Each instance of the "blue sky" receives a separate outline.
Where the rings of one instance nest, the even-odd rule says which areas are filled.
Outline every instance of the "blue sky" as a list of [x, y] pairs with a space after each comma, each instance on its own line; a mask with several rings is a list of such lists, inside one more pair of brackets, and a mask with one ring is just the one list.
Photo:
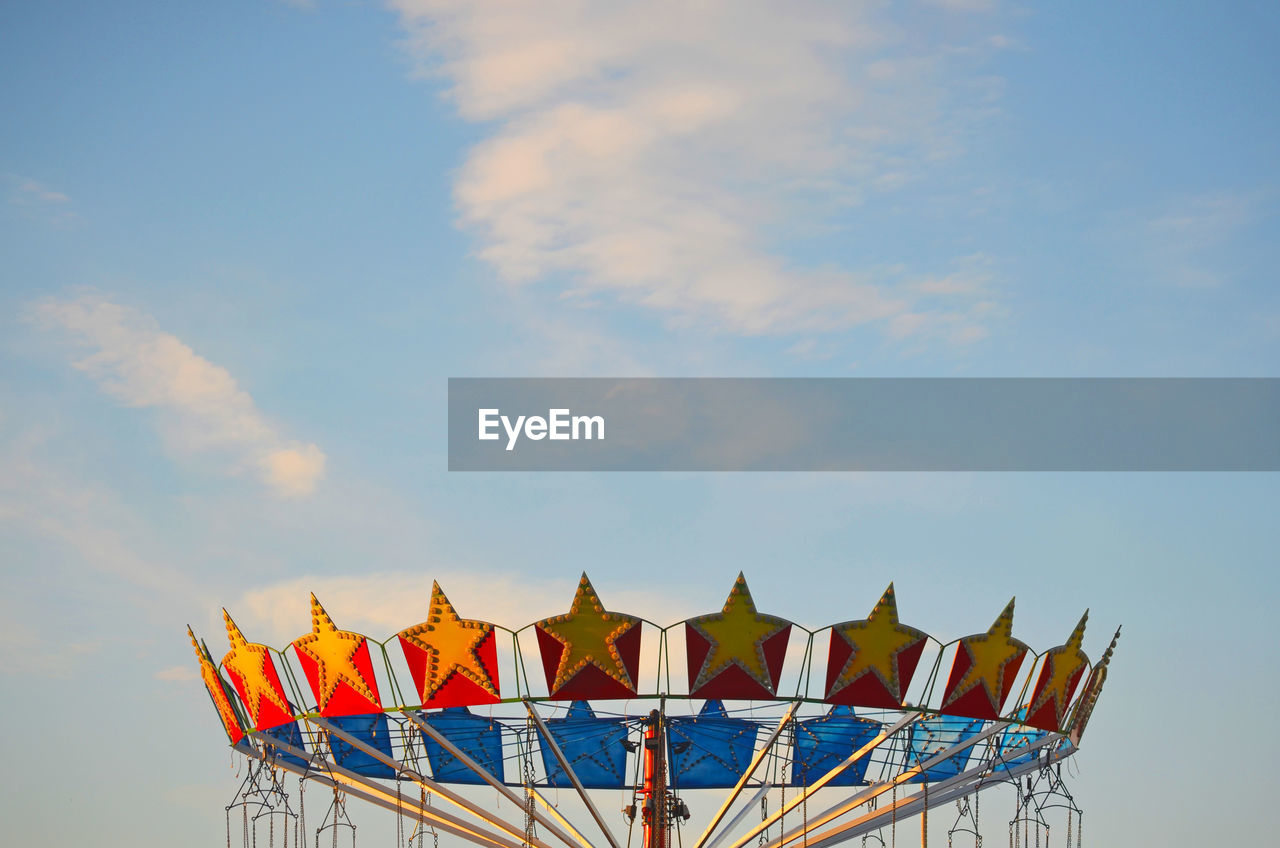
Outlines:
[[1263, 813], [1276, 741], [1235, 729], [1277, 696], [1275, 475], [449, 475], [444, 469], [447, 376], [1275, 376], [1280, 343], [1277, 232], [1276, 8], [1264, 3], [1169, 3], [1154, 11], [1093, 2], [1054, 7], [975, 0], [898, 4], [617, 4], [317, 3], [9, 3], [0, 17], [0, 503], [0, 691], [10, 705], [3, 812], [10, 835], [27, 844], [159, 845], [177, 832], [194, 844], [222, 844], [221, 808], [235, 788], [183, 631], [189, 622], [220, 652], [218, 607], [228, 605], [248, 636], [282, 644], [307, 629], [309, 587], [343, 624], [376, 630], [424, 605], [434, 577], [464, 613], [516, 626], [562, 610], [585, 568], [609, 605], [672, 620], [718, 607], [739, 569], [774, 612], [814, 627], [863, 615], [891, 579], [910, 621], [946, 638], [984, 629], [1011, 594], [1019, 596], [1015, 633], [1041, 650], [1061, 642], [1089, 606], [1088, 653], [1099, 656], [1116, 624], [1126, 625], [1113, 675], [1077, 764], [1091, 840], [1113, 844], [1256, 844], [1272, 826]]

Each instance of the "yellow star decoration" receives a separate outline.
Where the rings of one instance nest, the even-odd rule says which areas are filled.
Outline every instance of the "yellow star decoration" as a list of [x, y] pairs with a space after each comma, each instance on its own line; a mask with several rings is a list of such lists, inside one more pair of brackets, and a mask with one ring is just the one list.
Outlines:
[[221, 679], [207, 652], [207, 648], [203, 648], [188, 625], [188, 634], [201, 668], [201, 677], [215, 705], [225, 729], [235, 743], [243, 733], [237, 717], [225, 690]]
[[687, 620], [689, 624], [711, 644], [691, 689], [697, 690], [731, 664], [737, 665], [757, 682], [771, 692], [776, 688], [765, 659], [763, 644], [770, 638], [786, 628], [790, 623], [779, 618], [758, 613], [743, 575], [740, 573], [720, 613], [711, 614]]
[[249, 643], [224, 608], [224, 620], [231, 648], [223, 659], [223, 666], [239, 678], [247, 699], [246, 707], [254, 725], [258, 724], [261, 700], [262, 696], [288, 715], [293, 712], [267, 677], [266, 666], [269, 649], [265, 645]]
[[1050, 669], [1050, 674], [1040, 695], [1028, 709], [1026, 715], [1032, 716], [1041, 709], [1052, 698], [1055, 703], [1055, 719], [1061, 724], [1066, 705], [1066, 690], [1071, 679], [1088, 661], [1086, 656], [1081, 649], [1088, 616], [1087, 609], [1065, 644], [1048, 652], [1045, 659]]
[[1027, 645], [1011, 637], [1014, 606], [1013, 598], [985, 634], [962, 638], [960, 649], [968, 651], [972, 662], [965, 674], [955, 687], [947, 703], [952, 703], [978, 685], [983, 685], [993, 707], [998, 713], [1002, 699], [1002, 684], [1004, 672], [1008, 663], [1027, 650]]
[[361, 696], [376, 704], [379, 699], [354, 663], [355, 654], [365, 641], [365, 637], [356, 633], [339, 630], [313, 594], [311, 600], [313, 632], [292, 642], [296, 650], [307, 655], [317, 663], [318, 708], [323, 711], [340, 683], [345, 682]]
[[1114, 652], [1121, 634], [1122, 629], [1118, 628], [1111, 642], [1085, 682], [1084, 691], [1078, 699], [1068, 726], [1069, 737], [1073, 744], [1078, 746], [1081, 737], [1087, 725], [1107, 678], [1109, 663]]
[[420, 695], [423, 704], [429, 701], [454, 672], [458, 673], [496, 698], [498, 692], [477, 653], [478, 646], [493, 631], [493, 625], [484, 622], [460, 619], [454, 608], [437, 583], [433, 582], [432, 596], [427, 622], [402, 631], [400, 636], [410, 643], [428, 652], [429, 660]]
[[586, 666], [593, 665], [626, 688], [634, 690], [635, 686], [615, 643], [640, 621], [637, 617], [606, 611], [585, 573], [582, 576], [569, 613], [539, 621], [537, 626], [563, 644], [551, 691], [558, 691]]
[[897, 701], [902, 698], [897, 655], [901, 650], [927, 637], [925, 632], [899, 624], [894, 587], [891, 583], [866, 620], [837, 625], [835, 630], [853, 650], [832, 686], [831, 695], [845, 688], [868, 671], [875, 674]]

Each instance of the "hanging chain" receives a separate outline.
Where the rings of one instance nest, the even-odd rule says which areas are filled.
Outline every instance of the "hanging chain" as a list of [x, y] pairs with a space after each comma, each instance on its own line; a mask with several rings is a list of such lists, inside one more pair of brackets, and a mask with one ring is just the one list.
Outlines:
[[896, 848], [896, 830], [897, 808], [897, 789], [898, 785], [895, 779], [892, 786], [891, 821], [891, 844], [892, 848]]
[[802, 848], [808, 848], [809, 822], [807, 810], [808, 791], [802, 793], [802, 812], [804, 827], [803, 843]]
[[418, 848], [422, 848], [425, 836], [425, 820], [426, 792], [425, 787], [420, 786], [420, 799], [418, 821], [416, 830], [418, 837]]
[[[433, 822], [430, 828], [431, 833], [433, 837], [433, 848], [438, 848], [439, 844], [439, 834]], [[425, 786], [422, 790], [422, 806], [425, 810], [426, 805], [430, 802], [430, 796], [425, 792]], [[420, 835], [419, 844], [419, 848], [422, 848], [422, 838]]]
[[397, 775], [396, 782], [396, 806], [397, 820], [396, 824], [397, 840], [397, 848], [405, 844], [404, 835], [402, 789], [401, 782]]
[[339, 797], [337, 788], [335, 785], [333, 807], [334, 813], [332, 831], [332, 848], [337, 848], [338, 840], [337, 836], [339, 820]]
[[923, 807], [921, 819], [921, 848], [927, 848], [928, 838], [928, 832], [927, 828], [928, 822], [928, 782], [926, 773], [925, 777], [926, 779], [923, 785]]
[[779, 813], [779, 839], [781, 840], [785, 837], [786, 831], [785, 826], [786, 796], [785, 792], [786, 786], [785, 762], [779, 771], [780, 796]]

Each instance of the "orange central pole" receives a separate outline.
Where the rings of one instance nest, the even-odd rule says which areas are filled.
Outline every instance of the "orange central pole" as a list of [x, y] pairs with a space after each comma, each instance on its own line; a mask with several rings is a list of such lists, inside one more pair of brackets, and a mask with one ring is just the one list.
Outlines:
[[662, 715], [658, 710], [652, 710], [648, 719], [644, 739], [644, 778], [642, 792], [644, 799], [642, 811], [643, 837], [643, 848], [667, 848], [669, 831], [666, 762], [666, 746]]

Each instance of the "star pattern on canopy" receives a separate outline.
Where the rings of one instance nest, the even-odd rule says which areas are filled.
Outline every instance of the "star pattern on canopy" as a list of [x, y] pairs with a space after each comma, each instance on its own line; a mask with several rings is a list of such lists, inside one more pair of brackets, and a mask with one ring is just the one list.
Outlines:
[[833, 632], [845, 641], [852, 651], [838, 672], [826, 696], [831, 698], [866, 674], [874, 675], [896, 702], [901, 702], [914, 671], [914, 662], [909, 671], [901, 667], [900, 659], [905, 652], [929, 638], [923, 631], [900, 624], [894, 587], [891, 583], [865, 620], [849, 622], [833, 626]]
[[189, 625], [188, 634], [201, 669], [201, 678], [213, 702], [232, 745], [236, 744], [244, 735], [243, 729], [223, 685], [222, 679], [218, 673], [207, 650], [199, 641]]
[[287, 716], [292, 714], [292, 709], [274, 681], [269, 677], [269, 669], [274, 673], [274, 667], [268, 653], [270, 649], [265, 645], [248, 642], [225, 608], [223, 616], [231, 648], [224, 657], [222, 664], [238, 683], [240, 693], [253, 725], [261, 727], [263, 700]]
[[1068, 735], [1073, 745], [1079, 745], [1080, 739], [1087, 725], [1107, 678], [1109, 665], [1121, 634], [1119, 627], [1101, 659], [1090, 674], [1083, 691], [1074, 708], [1073, 713], [1068, 725]]
[[706, 640], [710, 646], [690, 689], [696, 691], [729, 667], [735, 665], [772, 694], [776, 690], [776, 682], [772, 678], [764, 647], [765, 642], [788, 628], [791, 623], [778, 617], [758, 613], [743, 574], [739, 574], [720, 612], [689, 619], [686, 623]]
[[[1007, 691], [1011, 674], [1016, 672], [1029, 648], [1026, 644], [1012, 637], [1014, 602], [1012, 598], [986, 633], [965, 637], [960, 640], [949, 683], [941, 711], [965, 714], [950, 709], [972, 691], [979, 690], [985, 695], [986, 701], [977, 711], [982, 714], [973, 717], [997, 716]], [[966, 658], [969, 664], [958, 680], [957, 673]]]
[[594, 667], [628, 690], [635, 691], [635, 682], [616, 643], [641, 621], [634, 616], [606, 611], [585, 572], [581, 579], [569, 612], [537, 622], [536, 627], [561, 645], [560, 653], [550, 687], [552, 693], [558, 692], [580, 672], [589, 667]]
[[299, 655], [308, 657], [315, 662], [317, 706], [323, 713], [341, 683], [345, 683], [357, 694], [375, 705], [379, 704], [378, 694], [356, 664], [356, 654], [365, 643], [367, 637], [353, 632], [339, 630], [313, 593], [311, 599], [313, 633], [295, 640], [292, 644]]
[[400, 637], [408, 643], [427, 652], [429, 658], [421, 685], [420, 697], [423, 703], [430, 701], [454, 673], [464, 677], [495, 698], [499, 696], [498, 690], [479, 653], [479, 647], [493, 631], [493, 625], [485, 622], [461, 619], [437, 582], [433, 582], [432, 594], [427, 621], [399, 633]]
[[1087, 609], [1065, 644], [1046, 652], [1044, 665], [1027, 711], [1027, 724], [1055, 731], [1061, 728], [1067, 706], [1088, 663], [1088, 659], [1082, 649], [1084, 635], [1088, 614]]

